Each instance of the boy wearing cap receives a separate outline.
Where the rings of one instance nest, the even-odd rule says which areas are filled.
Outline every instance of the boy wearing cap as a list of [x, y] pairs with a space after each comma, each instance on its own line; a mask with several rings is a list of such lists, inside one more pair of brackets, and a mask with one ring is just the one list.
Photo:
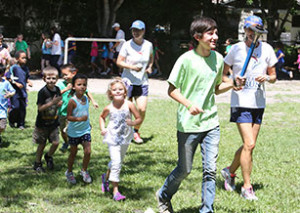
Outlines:
[[[244, 144], [237, 150], [231, 165], [223, 169], [221, 173], [225, 180], [224, 184], [226, 191], [231, 191], [235, 190], [235, 172], [241, 165], [242, 174], [244, 183], [241, 189], [241, 196], [248, 200], [257, 200], [257, 199], [250, 181], [250, 177], [252, 169], [252, 153], [256, 143], [262, 121], [265, 105], [265, 82], [274, 83], [276, 80], [275, 64], [277, 63], [277, 59], [272, 47], [267, 43], [259, 41], [255, 47], [247, 69], [245, 76], [241, 78], [241, 82], [244, 86], [240, 88], [233, 88], [231, 96], [231, 116], [230, 121], [236, 123]], [[224, 62], [223, 81], [230, 81], [226, 76], [230, 68], [233, 70], [233, 79], [238, 79], [245, 61], [249, 49], [254, 38], [255, 32], [249, 27], [263, 28], [263, 23], [260, 17], [252, 15], [246, 18], [244, 27], [245, 33], [245, 41], [233, 45], [231, 50], [225, 57]]]

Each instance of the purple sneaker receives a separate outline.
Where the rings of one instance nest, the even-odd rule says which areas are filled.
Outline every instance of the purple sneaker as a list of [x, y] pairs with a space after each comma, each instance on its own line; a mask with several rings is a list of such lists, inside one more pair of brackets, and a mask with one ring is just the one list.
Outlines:
[[106, 181], [106, 174], [104, 174], [106, 173], [102, 174], [102, 192], [109, 192], [109, 181]]
[[123, 195], [119, 192], [117, 192], [113, 197], [114, 200], [117, 201], [121, 201], [126, 199], [126, 196]]

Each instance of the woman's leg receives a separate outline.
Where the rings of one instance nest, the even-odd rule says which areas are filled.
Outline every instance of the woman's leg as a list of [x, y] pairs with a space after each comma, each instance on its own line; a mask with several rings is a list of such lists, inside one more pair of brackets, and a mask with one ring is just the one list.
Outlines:
[[[135, 101], [136, 101], [137, 108], [141, 116], [142, 120], [143, 123], [146, 114], [147, 102], [147, 96], [138, 96], [140, 97], [135, 97]], [[134, 130], [135, 129], [139, 130], [141, 125], [142, 125], [142, 123], [136, 126], [134, 126]]]
[[235, 155], [235, 159], [230, 167], [230, 172], [233, 173], [235, 172], [234, 169], [237, 169], [239, 165], [241, 166], [244, 183], [243, 187], [246, 188], [250, 188], [251, 186], [251, 182], [250, 177], [252, 170], [252, 154], [253, 150], [255, 147], [261, 124], [243, 123], [237, 123], [238, 129], [242, 138], [243, 142], [243, 146], [239, 148]]

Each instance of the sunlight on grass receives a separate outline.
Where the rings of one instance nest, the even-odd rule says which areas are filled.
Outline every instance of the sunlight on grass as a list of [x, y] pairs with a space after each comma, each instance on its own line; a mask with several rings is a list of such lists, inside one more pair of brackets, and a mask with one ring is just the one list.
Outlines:
[[[57, 151], [54, 156], [55, 169], [42, 174], [36, 174], [32, 168], [35, 157], [36, 146], [32, 142], [31, 138], [36, 116], [36, 92], [30, 92], [29, 97], [29, 103], [26, 120], [26, 129], [22, 131], [8, 127], [3, 136], [4, 142], [0, 150], [1, 177], [0, 186], [0, 212], [102, 212], [106, 213], [125, 212], [142, 213], [149, 207], [156, 210], [155, 192], [163, 183], [168, 174], [174, 169], [177, 159], [176, 124], [176, 115], [177, 103], [168, 99], [152, 98], [149, 104], [145, 121], [140, 132], [146, 143], [141, 145], [131, 144], [124, 162], [121, 174], [120, 191], [127, 196], [127, 201], [119, 203], [113, 201], [111, 193], [105, 194], [101, 192], [101, 174], [105, 172], [109, 161], [107, 146], [102, 143], [98, 122], [99, 114], [108, 101], [105, 95], [94, 95], [100, 105], [100, 109], [90, 108], [92, 129], [92, 153], [89, 170], [94, 182], [89, 185], [84, 184], [79, 175], [83, 155], [81, 146], [78, 152], [74, 166], [74, 172], [78, 183], [74, 186], [70, 186], [66, 181], [64, 174], [67, 166], [67, 160], [68, 154]], [[254, 202], [248, 202], [240, 198], [239, 194], [242, 181], [240, 170], [238, 169], [237, 192], [227, 193], [223, 188], [223, 182], [219, 171], [224, 167], [229, 165], [237, 148], [242, 144], [235, 124], [229, 122], [229, 104], [218, 104], [221, 130], [221, 138], [219, 150], [217, 181], [217, 188], [215, 204], [215, 212], [295, 212], [299, 210], [300, 194], [300, 163], [299, 159], [300, 127], [300, 103], [277, 103], [267, 106], [262, 127], [254, 153], [254, 162], [252, 182], [260, 201]], [[175, 211], [185, 213], [198, 212], [201, 200], [201, 188], [202, 172], [200, 148], [196, 153], [192, 172], [182, 184], [178, 192], [172, 200]], [[50, 149], [48, 144], [46, 150]]]

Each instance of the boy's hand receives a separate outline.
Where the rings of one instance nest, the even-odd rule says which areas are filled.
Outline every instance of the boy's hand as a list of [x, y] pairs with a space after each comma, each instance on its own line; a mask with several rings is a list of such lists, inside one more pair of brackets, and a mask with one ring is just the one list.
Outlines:
[[61, 107], [63, 103], [62, 99], [61, 102], [60, 100], [57, 104], [56, 103], [57, 107]]
[[68, 83], [66, 88], [67, 90], [71, 90], [72, 88], [72, 83]]
[[134, 65], [132, 65], [131, 69], [138, 72], [142, 70], [142, 66]]
[[57, 96], [55, 94], [52, 100], [52, 104], [57, 105], [62, 99], [62, 97], [61, 96]]
[[204, 112], [203, 109], [202, 109], [195, 105], [192, 105], [189, 110], [190, 114], [195, 115], [199, 114]]
[[237, 76], [235, 79], [235, 86], [238, 87], [244, 86], [246, 82], [246, 78], [245, 77]]
[[148, 67], [146, 70], [147, 73], [151, 74], [152, 72], [152, 67]]
[[103, 136], [107, 133], [107, 129], [105, 127], [101, 132], [102, 137]]

